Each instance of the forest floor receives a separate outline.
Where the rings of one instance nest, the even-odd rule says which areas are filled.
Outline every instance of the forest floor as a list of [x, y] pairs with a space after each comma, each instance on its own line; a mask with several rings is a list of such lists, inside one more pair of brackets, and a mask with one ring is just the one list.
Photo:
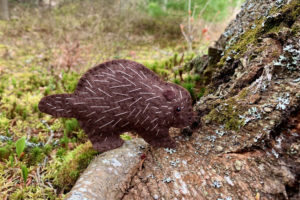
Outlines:
[[[70, 93], [74, 91], [78, 80], [86, 70], [98, 64], [108, 60], [121, 58], [133, 60], [142, 63], [160, 75], [163, 79], [184, 85], [196, 98], [204, 94], [201, 88], [201, 77], [193, 76], [187, 71], [179, 72], [181, 67], [196, 55], [191, 52], [183, 57], [181, 53], [186, 52], [186, 42], [181, 34], [178, 21], [167, 19], [169, 24], [175, 24], [176, 31], [168, 30], [170, 34], [163, 35], [163, 31], [153, 34], [130, 34], [124, 30], [137, 28], [132, 25], [152, 24], [148, 21], [139, 23], [133, 21], [134, 15], [129, 20], [131, 25], [119, 23], [121, 16], [110, 16], [116, 25], [107, 26], [105, 21], [101, 21], [101, 15], [93, 14], [92, 7], [79, 11], [80, 7], [89, 6], [74, 4], [59, 7], [50, 11], [37, 8], [22, 9], [22, 7], [14, 7], [10, 22], [0, 21], [0, 37], [2, 41], [0, 45], [0, 162], [0, 199], [60, 199], [70, 190], [84, 169], [98, 152], [94, 151], [91, 144], [75, 119], [53, 118], [40, 112], [38, 108], [38, 103], [43, 96], [58, 93]], [[196, 40], [197, 44], [193, 47], [206, 54], [208, 45], [219, 36], [216, 30], [213, 34], [206, 30], [202, 31], [200, 26], [201, 37]], [[16, 142], [22, 138], [26, 138], [24, 150]], [[160, 29], [160, 25], [153, 20], [154, 26], [149, 28]], [[126, 140], [135, 136], [126, 134], [121, 137]], [[84, 12], [90, 12], [85, 18]], [[142, 26], [140, 30], [146, 29]], [[212, 30], [220, 25], [216, 25]]]

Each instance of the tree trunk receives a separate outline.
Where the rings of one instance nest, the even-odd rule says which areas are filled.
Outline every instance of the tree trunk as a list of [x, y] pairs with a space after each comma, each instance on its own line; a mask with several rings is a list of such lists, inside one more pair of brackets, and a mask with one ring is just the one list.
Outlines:
[[[118, 195], [111, 197], [107, 190], [99, 191], [106, 195], [104, 199], [221, 199], [226, 200], [249, 199], [253, 200], [282, 199], [288, 199], [293, 200], [300, 199], [300, 42], [300, 5], [299, 0], [265, 0], [261, 1], [249, 0], [242, 6], [241, 11], [235, 20], [231, 22], [214, 47], [221, 55], [215, 56], [221, 58], [218, 64], [209, 64], [201, 75], [211, 79], [211, 83], [206, 87], [206, 94], [194, 107], [199, 119], [199, 127], [194, 130], [192, 137], [184, 136], [182, 131], [175, 129], [169, 130], [179, 146], [176, 150], [149, 147], [145, 153], [147, 157], [142, 166], [141, 170], [132, 170], [130, 175], [126, 174], [126, 180], [122, 183], [123, 187], [119, 187], [117, 179], [115, 183], [118, 188]], [[209, 62], [196, 60], [191, 66], [198, 68], [197, 64]], [[134, 162], [134, 166], [139, 166], [141, 162], [138, 157]], [[201, 59], [215, 59], [210, 57], [215, 55], [209, 55]], [[75, 192], [82, 185], [78, 185], [71, 191]], [[129, 170], [119, 166], [118, 170]], [[208, 76], [204, 71], [209, 71]], [[67, 199], [72, 199], [69, 194]], [[95, 168], [98, 164], [94, 162]]]
[[8, 4], [8, 0], [0, 0], [0, 19], [3, 20], [9, 20], [9, 11]]

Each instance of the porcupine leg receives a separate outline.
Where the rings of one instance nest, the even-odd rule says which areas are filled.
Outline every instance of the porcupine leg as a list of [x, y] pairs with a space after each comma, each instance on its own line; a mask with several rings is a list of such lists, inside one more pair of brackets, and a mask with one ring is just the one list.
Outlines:
[[177, 144], [176, 143], [169, 134], [169, 130], [167, 129], [160, 129], [162, 130], [149, 131], [145, 131], [141, 134], [140, 134], [144, 140], [152, 146], [164, 148], [176, 148]]
[[85, 126], [84, 122], [80, 120], [79, 119], [79, 123], [85, 132], [86, 133], [87, 133], [89, 139], [93, 145], [93, 148], [98, 151], [101, 152], [117, 148], [123, 145], [124, 142], [120, 137], [121, 132], [115, 131], [117, 132], [104, 131], [106, 130], [101, 131], [94, 127], [89, 126]]
[[98, 133], [88, 134], [89, 138], [93, 145], [93, 148], [98, 151], [101, 152], [117, 148], [123, 145], [124, 141], [118, 136], [121, 134], [117, 133], [110, 133], [100, 132]]

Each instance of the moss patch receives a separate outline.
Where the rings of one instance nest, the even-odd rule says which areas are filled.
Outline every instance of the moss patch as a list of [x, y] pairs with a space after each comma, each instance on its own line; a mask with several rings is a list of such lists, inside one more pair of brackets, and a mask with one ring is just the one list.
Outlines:
[[242, 109], [241, 105], [238, 104], [234, 98], [232, 98], [222, 103], [220, 103], [220, 105], [216, 108], [215, 108], [206, 116], [206, 120], [212, 121], [225, 124], [225, 128], [228, 130], [234, 130], [238, 131], [243, 124], [244, 124], [244, 120], [239, 118], [239, 114], [242, 113]]

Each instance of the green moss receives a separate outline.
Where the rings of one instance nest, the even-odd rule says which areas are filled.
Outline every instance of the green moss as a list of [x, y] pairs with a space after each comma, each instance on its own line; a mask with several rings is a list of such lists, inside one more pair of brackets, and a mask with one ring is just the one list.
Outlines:
[[245, 88], [239, 93], [238, 98], [240, 100], [245, 99], [245, 98], [248, 93], [248, 89], [246, 88]]
[[54, 183], [54, 184], [60, 187], [66, 187], [66, 189], [70, 189], [71, 188], [69, 187], [74, 185], [81, 172], [87, 167], [90, 162], [98, 152], [94, 150], [91, 143], [89, 142], [79, 146], [74, 150], [70, 152], [64, 157], [64, 161], [57, 171], [59, 171], [55, 174]]
[[126, 134], [122, 134], [121, 136], [120, 134], [121, 139], [126, 140], [124, 141], [128, 140], [131, 140], [132, 139], [130, 135]]
[[[298, 1], [294, 1], [291, 3], [283, 6], [282, 8], [278, 9], [274, 7], [270, 10], [270, 16], [275, 13], [279, 13], [280, 12], [285, 14], [285, 18], [282, 22], [277, 23], [266, 21], [266, 18], [264, 17], [254, 20], [253, 24], [249, 25], [249, 29], [236, 41], [224, 52], [224, 56], [223, 56], [218, 64], [219, 68], [224, 66], [226, 61], [226, 59], [229, 55], [229, 51], [230, 52], [233, 50], [239, 53], [239, 54], [234, 56], [235, 59], [239, 59], [246, 51], [248, 47], [249, 44], [254, 44], [255, 46], [258, 42], [258, 39], [263, 35], [267, 33], [273, 32], [276, 33], [280, 32], [286, 26], [285, 24], [286, 22], [295, 21], [300, 14], [300, 4]], [[254, 29], [250, 28], [254, 23], [256, 26]], [[295, 27], [295, 32], [300, 29], [296, 28]], [[228, 38], [228, 42], [230, 39], [232, 38]]]
[[228, 130], [234, 130], [238, 131], [243, 124], [244, 124], [244, 120], [240, 119], [239, 117], [239, 113], [242, 113], [242, 107], [238, 104], [234, 98], [232, 98], [224, 102], [223, 101], [220, 105], [221, 108], [217, 109], [218, 108], [212, 109], [212, 111], [206, 116], [206, 120], [212, 121], [225, 124], [225, 128]]
[[42, 149], [38, 147], [35, 147], [30, 150], [30, 151], [28, 163], [29, 166], [34, 165], [37, 163], [41, 162], [43, 158], [43, 156]]
[[78, 122], [75, 118], [70, 119], [66, 120], [64, 124], [66, 133], [71, 133], [75, 131], [78, 131], [80, 128], [80, 126]]

